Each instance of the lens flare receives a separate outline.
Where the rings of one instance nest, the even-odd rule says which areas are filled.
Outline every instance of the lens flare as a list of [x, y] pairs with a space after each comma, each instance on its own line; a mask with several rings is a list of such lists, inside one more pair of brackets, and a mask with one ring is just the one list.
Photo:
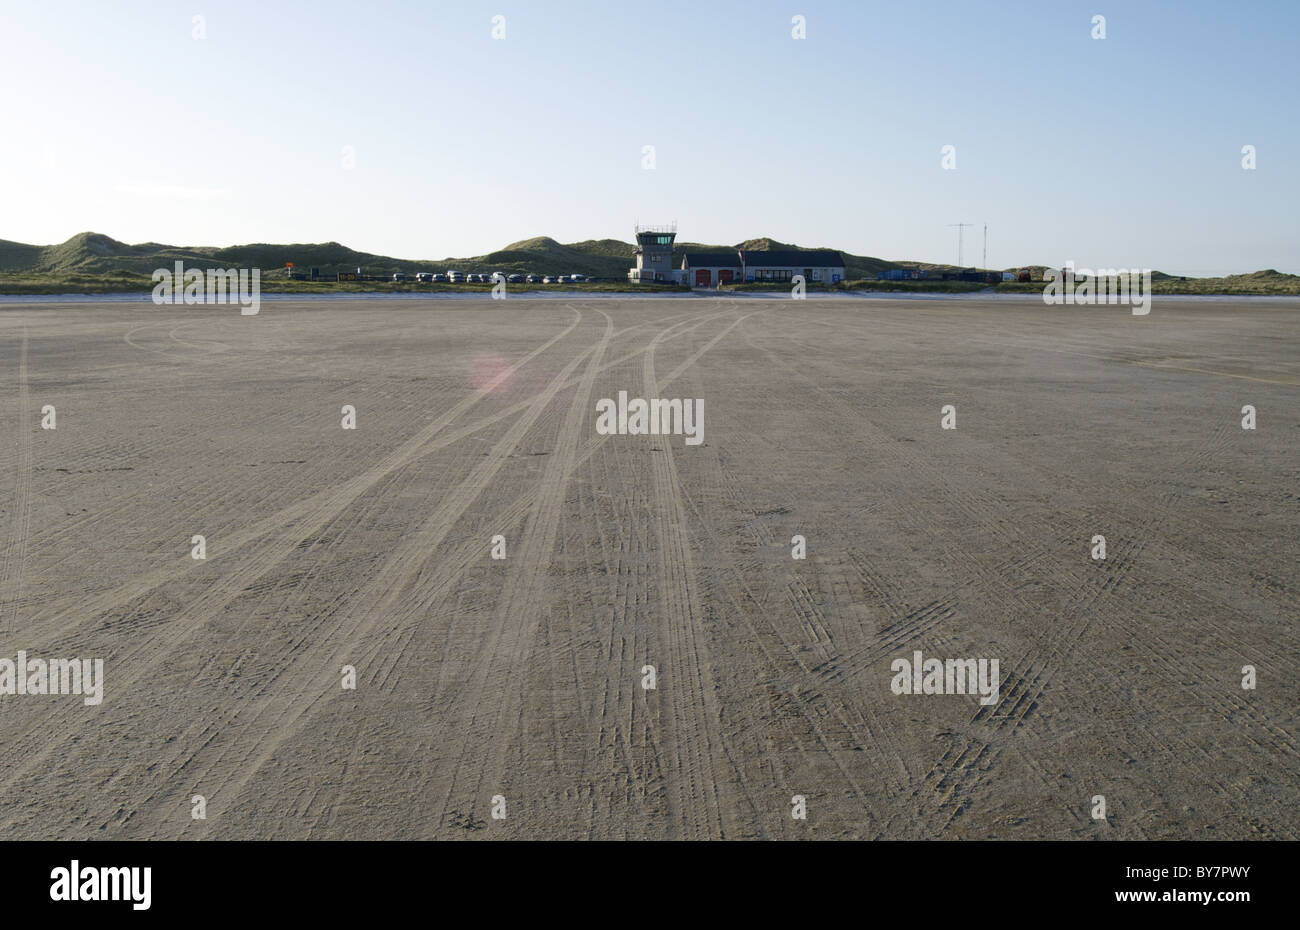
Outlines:
[[510, 366], [506, 360], [498, 356], [479, 356], [472, 361], [470, 367], [470, 375], [471, 381], [477, 390], [484, 391], [495, 394], [501, 394], [507, 392], [512, 380], [512, 375], [507, 374]]

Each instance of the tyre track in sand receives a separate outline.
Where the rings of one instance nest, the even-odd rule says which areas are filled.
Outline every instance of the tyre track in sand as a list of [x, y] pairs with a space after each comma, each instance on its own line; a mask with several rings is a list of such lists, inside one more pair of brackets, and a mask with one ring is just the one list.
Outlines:
[[[492, 734], [480, 717], [511, 698], [507, 695], [494, 699], [509, 684], [502, 684], [501, 675], [494, 671], [501, 645], [501, 630], [506, 629], [509, 642], [521, 650], [528, 644], [503, 625], [509, 621], [502, 617], [501, 624], [492, 630], [489, 643], [485, 646], [475, 637], [473, 651], [464, 656], [463, 662], [457, 664], [454, 679], [461, 681], [453, 695], [449, 692], [444, 674], [449, 658], [444, 652], [436, 689], [429, 706], [442, 709], [438, 714], [454, 722], [447, 725], [458, 737], [448, 755], [453, 772], [446, 773], [429, 769], [409, 787], [413, 804], [430, 795], [451, 798], [454, 773], [460, 771], [472, 754], [491, 741], [488, 737], [478, 741], [464, 736], [473, 726]], [[439, 828], [479, 822], [484, 819], [472, 813], [472, 804], [486, 799], [463, 797], [457, 792], [457, 806], [447, 805], [439, 822]], [[557, 506], [563, 503], [564, 488], [572, 474], [603, 446], [609, 436], [596, 436], [589, 440], [565, 470], [564, 485], [549, 485]], [[430, 610], [447, 612], [449, 608], [440, 602], [462, 573], [463, 563], [458, 568], [454, 563], [438, 580], [438, 587], [421, 598]], [[685, 335], [734, 311], [730, 307], [696, 321], [688, 320], [673, 324], [661, 330], [655, 338], [665, 341]], [[492, 521], [499, 525], [511, 525], [522, 516], [521, 502], [531, 507], [542, 489], [535, 488]], [[692, 364], [731, 330], [738, 321], [732, 321], [718, 334], [696, 350], [688, 364]], [[598, 366], [593, 375], [610, 369], [647, 351], [647, 345]], [[579, 427], [592, 412], [579, 406], [575, 398], [576, 414], [570, 411]], [[512, 576], [520, 572], [531, 577], [546, 569], [521, 569], [513, 563], [509, 569]], [[416, 754], [435, 753], [435, 746], [416, 745]], [[454, 609], [450, 609], [452, 615], [447, 634], [448, 642], [457, 620]], [[544, 558], [544, 548], [536, 548], [535, 553], [538, 558]], [[443, 743], [437, 743], [436, 752], [443, 752]], [[493, 735], [497, 740], [506, 738], [499, 732]], [[538, 521], [535, 513], [530, 519], [530, 525]], [[482, 772], [492, 772], [489, 764]]]
[[[575, 329], [582, 314], [578, 314], [569, 326], [471, 393], [365, 471], [333, 487], [314, 494], [223, 538], [220, 549], [235, 559], [235, 553], [261, 540], [265, 548], [282, 553], [273, 563], [266, 552], [253, 553], [238, 570], [253, 575], [248, 585], [267, 572], [302, 539], [313, 536], [339, 513], [389, 474], [475, 430], [457, 431], [440, 438], [439, 434], [509, 377]], [[120, 585], [73, 603], [45, 621], [35, 633], [34, 646], [39, 646], [83, 627], [88, 619], [127, 606], [173, 578], [205, 564], [186, 559], [178, 559], [137, 576]], [[214, 562], [222, 556], [214, 555], [207, 562]], [[489, 421], [494, 422], [504, 416], [504, 412]]]
[[[663, 739], [671, 769], [667, 777], [672, 789], [666, 795], [672, 820], [670, 836], [675, 839], [726, 839], [735, 827], [725, 794], [743, 790], [743, 775], [728, 761], [722, 741], [723, 718], [718, 704], [702, 604], [693, 564], [685, 507], [670, 436], [661, 439], [662, 451], [650, 453], [653, 482], [654, 529], [658, 542], [657, 590], [668, 651], [665, 664], [668, 674], [660, 678], [659, 701], [669, 704], [669, 727]], [[655, 371], [655, 352], [660, 341], [658, 336], [650, 343], [642, 363], [643, 389], [647, 398], [662, 397]], [[736, 787], [720, 784], [720, 773], [729, 770]]]
[[[531, 402], [527, 411], [519, 417], [460, 485], [439, 503], [414, 534], [406, 534], [376, 575], [351, 602], [357, 609], [354, 619], [340, 615], [338, 629], [343, 635], [338, 638], [318, 634], [286, 667], [274, 690], [245, 703], [243, 734], [229, 734], [229, 742], [207, 763], [187, 759], [183, 766], [195, 785], [205, 785], [211, 808], [219, 814], [225, 801], [234, 804], [242, 790], [275, 752], [298, 732], [298, 723], [312, 713], [318, 704], [336, 695], [337, 672], [343, 664], [351, 664], [360, 643], [387, 617], [398, 628], [413, 621], [401, 604], [409, 588], [415, 585], [426, 562], [505, 465], [518, 444], [550, 406], [553, 399], [583, 359], [602, 350], [611, 332], [609, 327], [601, 342], [578, 353]], [[155, 805], [151, 812], [155, 831], [179, 817], [165, 805]]]
[[[378, 606], [363, 608], [365, 620], [345, 645], [320, 635], [305, 655], [295, 655], [276, 677], [287, 674], [290, 666], [307, 670], [305, 679], [277, 681], [274, 699], [267, 693], [254, 716], [285, 707], [281, 716], [259, 724], [243, 759], [229, 764], [243, 776], [225, 784], [221, 794], [233, 801], [251, 778], [296, 731], [322, 705], [321, 698], [334, 683], [341, 656], [357, 666], [359, 675], [365, 675], [365, 664], [354, 659], [368, 633], [375, 642], [368, 654], [368, 662], [411, 625], [407, 617], [427, 605], [439, 603], [470, 563], [483, 557], [481, 540], [470, 542], [431, 572], [423, 572], [422, 566], [488, 484], [560, 390], [572, 383], [571, 372], [593, 349], [582, 351], [554, 380], [544, 393], [486, 418], [494, 422], [521, 407], [529, 412], [517, 421], [466, 483], [457, 488], [414, 537], [407, 536], [373, 582], [352, 600]], [[194, 776], [205, 784], [220, 782], [225, 761], [215, 761]], [[445, 436], [447, 444], [484, 426], [482, 421]], [[508, 509], [515, 517], [524, 514], [528, 499], [522, 498]], [[162, 829], [168, 815], [148, 818], [152, 830]], [[177, 769], [189, 771], [195, 766], [192, 758], [182, 761]], [[222, 747], [228, 756], [239, 753], [239, 743]], [[284, 692], [296, 688], [285, 706]], [[321, 658], [331, 648], [335, 659]], [[692, 322], [687, 320], [669, 329]], [[382, 674], [391, 673], [391, 664]]]
[[[489, 637], [481, 646], [471, 674], [470, 697], [460, 703], [469, 716], [454, 728], [458, 744], [444, 794], [437, 822], [444, 827], [450, 811], [474, 811], [486, 776], [490, 773], [500, 787], [506, 773], [507, 729], [523, 717], [523, 685], [529, 653], [546, 609], [543, 597], [570, 475], [575, 468], [580, 442], [588, 419], [595, 379], [613, 332], [613, 319], [599, 310], [606, 319], [606, 332], [589, 360], [535, 492], [531, 515], [517, 548], [518, 560], [510, 565]], [[504, 695], [499, 703], [487, 701], [489, 682], [499, 685]], [[477, 765], [467, 765], [473, 748], [490, 747]], [[499, 655], [503, 660], [503, 667], [493, 672]]]
[[[276, 542], [284, 543], [276, 558], [261, 559], [263, 547], [252, 554], [250, 560], [257, 570], [238, 573], [238, 579], [224, 579], [184, 610], [165, 628], [175, 635], [165, 634], [161, 644], [150, 641], [125, 655], [111, 657], [114, 663], [137, 669], [137, 673], [126, 680], [128, 686], [144, 675], [138, 661], [146, 654], [155, 661], [160, 659], [168, 647], [174, 648], [184, 641], [190, 629], [203, 620], [210, 618], [254, 584], [302, 540], [312, 538], [358, 496], [374, 484], [368, 477], [379, 478], [401, 465], [406, 465], [432, 450], [409, 441], [398, 452], [389, 456], [387, 461], [349, 483], [349, 489], [355, 489], [340, 506], [332, 506], [326, 514], [315, 513], [318, 519], [291, 525]], [[484, 419], [478, 423], [439, 437], [432, 445], [441, 448], [521, 409], [531, 401], [526, 401]], [[507, 376], [572, 330], [577, 323], [576, 318], [569, 328], [544, 344], [499, 376], [497, 380]], [[477, 398], [469, 398], [415, 438], [422, 439], [436, 431], [432, 428], [449, 423]], [[26, 774], [45, 757], [41, 755], [30, 757], [28, 764], [7, 772], [5, 786]], [[147, 585], [136, 579], [133, 586], [146, 593], [172, 573], [156, 572]], [[126, 606], [119, 590], [109, 606]], [[715, 315], [711, 315], [690, 326], [691, 330], [708, 322]], [[226, 539], [225, 546], [240, 545], [240, 539]], [[258, 525], [259, 530], [277, 518], [269, 518]], [[583, 457], [584, 462], [595, 448], [590, 446]], [[480, 394], [491, 390], [495, 382], [483, 388]], [[639, 355], [642, 349], [627, 354], [626, 358]], [[649, 324], [640, 324], [623, 332], [628, 332]], [[322, 495], [315, 495], [307, 501], [317, 501]], [[295, 511], [303, 509], [300, 505], [288, 510]], [[282, 521], [284, 512], [276, 516]], [[256, 530], [244, 535], [252, 535]], [[117, 686], [122, 684], [120, 677]]]
[[[45, 642], [43, 638], [73, 634], [82, 625], [77, 622], [50, 630], [48, 626], [60, 618], [73, 618], [89, 614], [98, 615], [114, 608], [123, 608], [175, 577], [198, 568], [193, 561], [178, 559], [137, 576], [122, 584], [89, 597], [82, 595], [60, 597], [53, 602], [51, 619], [39, 618], [39, 622], [47, 626], [33, 630], [34, 642]], [[245, 547], [305, 516], [337, 496], [338, 488], [316, 493], [246, 527], [223, 536], [219, 555], [209, 555], [209, 561], [232, 557]], [[395, 468], [407, 466], [461, 439], [474, 434], [526, 409], [531, 401], [523, 400], [438, 438], [436, 443], [421, 445], [419, 435], [388, 456], [389, 460], [410, 446], [415, 446], [412, 456], [401, 456], [401, 461], [391, 467], [373, 467], [359, 478], [374, 477], [357, 496]], [[476, 401], [493, 389], [504, 378], [508, 378], [520, 368], [567, 334], [566, 330], [531, 352], [495, 378], [470, 400]], [[605, 365], [605, 369], [640, 355], [642, 348]], [[623, 330], [620, 336], [654, 324], [648, 321]], [[466, 402], [462, 400], [449, 418], [454, 420]], [[692, 315], [684, 313], [667, 319]], [[118, 505], [115, 501], [109, 508], [115, 510]]]
[[[944, 550], [949, 561], [966, 565], [971, 577], [935, 601], [898, 619], [850, 657], [837, 656], [818, 668], [823, 678], [859, 672], [887, 656], [887, 649], [900, 647], [934, 631], [953, 616], [963, 589], [1009, 616], [1032, 617], [1042, 612], [1043, 606], [1026, 599], [1018, 588], [1006, 579], [1006, 567], [1027, 567], [1046, 557], [1051, 550], [1047, 546], [1022, 547], [1010, 561], [990, 567], [962, 548]], [[922, 477], [943, 494], [948, 508], [993, 539], [1000, 531], [997, 514], [985, 497], [956, 489], [949, 474], [922, 455], [892, 441], [881, 427], [863, 417], [854, 408], [804, 369], [819, 364], [808, 352], [803, 359], [804, 367], [791, 366], [751, 340], [751, 345], [768, 356], [770, 361], [806, 383], [808, 389], [824, 397], [827, 409], [838, 410], [845, 416], [857, 414], [861, 425], [876, 435], [872, 441], [861, 440], [868, 452], [903, 460], [909, 472]], [[950, 814], [942, 831], [970, 804], [969, 793], [958, 798], [958, 791], [974, 787], [974, 780], [986, 777], [1001, 751], [977, 735], [968, 735], [949, 748], [911, 791], [911, 801], [923, 811], [928, 800], [938, 798], [939, 812]], [[899, 514], [900, 519], [913, 527], [911, 535], [935, 539], [945, 538], [941, 528], [914, 511]], [[1048, 623], [1037, 632], [1038, 637], [1060, 639], [1063, 634]], [[934, 836], [934, 824], [922, 817], [916, 826]], [[1078, 641], [1070, 636], [1071, 647]]]
[[[439, 609], [449, 587], [463, 572], [469, 563], [481, 557], [481, 545], [476, 541], [472, 546], [461, 550], [456, 558], [446, 565], [447, 570], [421, 579], [426, 583], [420, 591], [412, 593], [417, 609]], [[445, 444], [449, 445], [530, 408], [534, 401], [530, 398], [516, 403], [447, 434]], [[510, 507], [494, 517], [492, 521], [507, 525], [523, 517], [533, 497], [530, 492], [518, 498]], [[359, 670], [364, 666], [372, 669], [377, 656], [382, 652], [391, 651], [392, 640], [377, 636], [362, 654], [362, 661], [355, 663]], [[391, 671], [392, 663], [390, 658], [385, 667], [368, 680], [381, 687]], [[617, 338], [624, 336], [656, 323], [647, 322], [632, 326], [616, 333]], [[643, 348], [601, 366], [602, 371], [640, 354]], [[695, 322], [676, 336], [688, 333], [710, 321], [710, 317]], [[585, 461], [593, 452], [598, 442], [591, 442], [584, 450], [581, 461]], [[669, 331], [693, 322], [691, 318], [670, 324]], [[571, 378], [559, 387], [563, 390], [577, 383], [577, 379]], [[690, 313], [667, 317], [669, 321]], [[414, 635], [415, 629], [408, 629], [407, 636]]]
[[[271, 535], [234, 568], [222, 576], [155, 634], [117, 655], [103, 657], [125, 671], [114, 674], [114, 688], [129, 688], [146, 675], [159, 660], [188, 637], [193, 629], [212, 618], [296, 549], [302, 539], [315, 536], [360, 496], [392, 472], [416, 459], [426, 446], [438, 440], [438, 434], [512, 374], [573, 331], [581, 320], [581, 312], [574, 309], [575, 318], [566, 328], [462, 400], [369, 469], [337, 487], [312, 496], [238, 534], [244, 544]], [[43, 642], [55, 640], [116, 607], [125, 607], [177, 574], [176, 567], [162, 567], [63, 612], [42, 628]], [[60, 744], [44, 737], [60, 730], [76, 713], [67, 705], [55, 705], [20, 738], [23, 744], [10, 746], [13, 756], [26, 761], [5, 771], [0, 786], [6, 788], [39, 766]]]
[[[816, 764], [819, 756], [832, 764], [845, 788], [872, 821], [864, 826], [880, 835], [881, 825], [870, 806], [873, 793], [865, 782], [882, 784], [891, 795], [901, 794], [904, 786], [895, 773], [906, 770], [900, 750], [893, 746], [887, 730], [867, 717], [851, 702], [829, 693], [800, 653], [808, 642], [820, 652], [833, 646], [824, 611], [802, 579], [803, 571], [817, 571], [817, 561], [799, 564], [792, 581], [778, 585], [764, 560], [744, 561], [693, 497], [687, 501], [709, 544], [710, 579], [708, 609], [741, 626], [748, 635], [734, 643], [754, 650], [746, 661], [734, 663], [755, 673], [761, 668], [765, 712], [755, 721], [751, 703], [741, 705], [738, 719], [730, 720], [724, 739], [734, 732], [747, 739], [763, 734], [754, 744], [760, 767], [771, 771], [765, 792], [778, 791], [784, 798], [816, 786], [818, 796], [831, 796], [835, 793]], [[691, 456], [706, 489], [705, 499], [718, 498], [727, 505], [760, 548], [771, 548], [775, 538], [759, 518], [762, 508], [747, 497], [738, 479], [723, 462], [723, 450], [741, 459], [747, 458], [753, 434], [741, 429]], [[781, 751], [772, 752], [764, 743], [797, 748], [797, 765], [793, 766]], [[865, 757], [876, 771], [865, 781], [856, 771]], [[854, 752], [875, 746], [881, 750], [878, 757]], [[791, 824], [783, 817], [776, 819], [782, 831]]]
[[[1155, 530], [1166, 527], [1178, 491], [1172, 487], [1160, 494], [1154, 507], [1144, 510], [1142, 519], [1133, 525], [1131, 515], [1116, 510], [1116, 520], [1130, 522], [1130, 529], [1112, 550], [1105, 573], [1080, 565], [1055, 566], [1076, 587], [1045, 625], [1031, 633], [1030, 648], [1010, 666], [997, 707], [979, 706], [970, 722], [986, 721], [991, 728], [987, 739], [971, 736], [951, 747], [922, 780], [937, 801], [933, 814], [945, 817], [939, 832], [946, 832], [971, 804], [969, 792], [974, 780], [985, 780], [1008, 744], [1032, 766], [1032, 758], [1019, 743], [993, 742], [1001, 732], [1017, 730], [1040, 705], [1059, 667], [1065, 666], [1097, 616], [1093, 611], [1100, 599], [1114, 593], [1125, 582]], [[1107, 624], [1126, 626], [1134, 645], [1138, 646], [1175, 681], [1187, 670], [1168, 660], [1176, 651], [1124, 600], [1108, 598]], [[1175, 733], [1161, 738], [1151, 728], [1139, 726], [1145, 745], [1153, 746], [1171, 763], [1199, 756], [1205, 764], [1196, 774], [1211, 783], [1219, 796], [1231, 797], [1231, 789], [1214, 773], [1212, 757]], [[1004, 577], [1010, 572], [1033, 565], [1060, 547], [1040, 546], [1023, 547], [1019, 557], [989, 572], [971, 564], [986, 583], [994, 584], [1019, 603], [1026, 602]], [[1199, 467], [1224, 446], [1227, 431], [1223, 426], [1196, 443], [1171, 470]], [[1265, 726], [1251, 706], [1233, 693], [1210, 691], [1211, 703], [1222, 718], [1238, 714]], [[1115, 676], [1097, 675], [1094, 686], [1122, 704], [1142, 700], [1133, 696]], [[994, 534], [996, 513], [986, 512], [986, 500], [974, 495], [962, 510]], [[943, 471], [918, 459], [910, 467], [931, 475], [950, 498], [961, 498]], [[1265, 727], [1275, 740], [1294, 755], [1295, 743], [1278, 727]], [[1199, 622], [1232, 643], [1229, 632], [1214, 622], [1208, 612]], [[1153, 478], [1144, 489], [1129, 485], [1132, 493], [1146, 495], [1158, 479]], [[912, 798], [923, 805], [920, 786]], [[1148, 720], [1159, 716], [1150, 707]], [[961, 551], [952, 554], [970, 562]], [[1190, 653], [1192, 668], [1198, 655]]]
[[[861, 746], [877, 743], [889, 748], [886, 732], [873, 733], [870, 721], [858, 712], [856, 724], [848, 718], [853, 715], [847, 706], [833, 703], [814, 679], [809, 666], [799, 656], [798, 648], [769, 617], [771, 610], [762, 606], [724, 539], [715, 533], [693, 499], [690, 508], [712, 544], [713, 557], [723, 562], [721, 586], [734, 615], [749, 633], [749, 642], [756, 647], [771, 675], [770, 686], [785, 700], [773, 708], [779, 711], [790, 705], [802, 717], [819, 752], [824, 753], [874, 822], [875, 818], [867, 805], [871, 796], [839, 755], [826, 723], [833, 719]], [[821, 627], [821, 611], [811, 600], [798, 597], [801, 584], [798, 578], [786, 587], [787, 601], [794, 615], [810, 626]], [[784, 729], [792, 745], [807, 753], [785, 714], [779, 714], [774, 718], [763, 718], [761, 732], [770, 740], [772, 725]], [[730, 724], [731, 729], [750, 736], [761, 731], [752, 718]], [[788, 773], [777, 777], [783, 797], [799, 790], [788, 784]], [[878, 777], [888, 785], [894, 779], [888, 767], [877, 767]], [[783, 763], [778, 752], [766, 761], [775, 775]], [[819, 784], [819, 793], [827, 793], [822, 785], [802, 772], [809, 784]], [[761, 825], [761, 813], [756, 809], [753, 813], [755, 823]], [[761, 525], [749, 520], [751, 531], [758, 531]], [[741, 715], [752, 714], [750, 706], [741, 707]], [[770, 754], [760, 745], [758, 749], [761, 758]], [[764, 621], [751, 620], [750, 611]], [[747, 500], [741, 505], [755, 512]], [[721, 469], [714, 457], [713, 467]], [[872, 823], [879, 832], [880, 823]], [[734, 500], [742, 502], [738, 493]]]
[[[444, 651], [433, 697], [429, 703], [453, 734], [453, 749], [446, 750], [447, 764], [459, 772], [488, 741], [465, 737], [471, 727], [488, 728], [482, 717], [511, 698], [502, 694], [500, 675], [493, 667], [502, 665], [500, 658], [503, 634], [519, 649], [525, 649], [528, 642], [511, 629], [504, 634], [496, 626], [485, 645], [475, 632], [472, 649], [455, 663], [450, 687], [447, 682], [449, 655]], [[450, 614], [447, 641], [458, 622], [467, 623], [444, 601], [470, 561], [482, 558], [482, 543], [475, 543], [472, 549], [465, 548], [440, 562], [441, 571], [432, 573], [420, 594], [418, 607], [432, 612], [428, 619]], [[402, 799], [409, 795], [411, 804], [422, 804], [429, 795], [450, 797], [452, 773], [430, 764], [416, 779], [402, 786]], [[728, 308], [698, 320], [689, 319], [663, 328], [656, 338], [665, 341], [684, 335], [734, 311]], [[532, 506], [541, 490], [535, 487], [491, 520], [495, 525], [512, 525]], [[436, 829], [483, 821], [469, 806], [447, 807]], [[567, 471], [566, 480], [608, 440], [606, 436], [594, 436], [576, 455]], [[444, 740], [423, 737], [409, 748], [414, 757], [444, 753]], [[679, 371], [692, 364], [729, 332], [738, 322], [733, 321], [698, 349]], [[645, 346], [612, 361], [597, 366], [597, 374], [647, 351]], [[376, 637], [370, 652], [377, 657], [387, 647], [383, 637]], [[549, 485], [557, 504], [563, 504], [563, 486]], [[537, 571], [512, 564], [508, 571], [533, 575]], [[591, 412], [579, 407], [575, 421], [580, 425]], [[384, 676], [394, 674], [395, 660], [385, 665]], [[539, 558], [543, 556], [544, 547], [534, 550]], [[531, 515], [530, 524], [537, 523], [537, 514]], [[624, 335], [640, 326], [618, 333]]]
[[32, 424], [28, 422], [29, 406], [28, 367], [28, 333], [24, 326], [20, 344], [17, 377], [17, 409], [16, 438], [17, 460], [14, 467], [14, 495], [9, 538], [5, 547], [3, 563], [0, 567], [0, 623], [8, 634], [18, 628], [18, 618], [22, 606], [27, 543], [31, 508], [31, 480], [33, 468]]
[[[408, 627], [402, 640], [394, 650], [390, 638], [376, 638], [367, 653], [367, 659], [372, 660], [382, 651], [387, 651], [391, 657], [374, 681], [379, 687], [385, 685], [405, 648], [418, 631], [419, 627]], [[649, 326], [666, 324], [671, 339], [687, 334], [707, 324], [713, 319], [712, 315], [699, 320], [687, 313], [687, 319], [679, 320], [678, 315], [670, 316], [663, 320], [638, 324], [615, 332], [611, 338], [625, 337]], [[463, 569], [456, 571], [444, 571], [437, 575], [421, 595], [417, 606], [431, 608], [439, 606], [450, 585], [463, 574]], [[535, 491], [530, 491], [522, 500], [494, 517], [492, 522], [503, 527], [512, 525], [526, 514], [534, 499]], [[467, 436], [500, 419], [527, 408], [532, 400], [526, 400], [510, 406], [462, 432]], [[600, 364], [597, 374], [641, 353], [643, 348], [629, 353], [614, 361]], [[561, 392], [580, 383], [582, 377], [573, 377], [560, 386]], [[594, 451], [594, 445], [590, 443], [583, 450], [581, 460], [585, 461]]]

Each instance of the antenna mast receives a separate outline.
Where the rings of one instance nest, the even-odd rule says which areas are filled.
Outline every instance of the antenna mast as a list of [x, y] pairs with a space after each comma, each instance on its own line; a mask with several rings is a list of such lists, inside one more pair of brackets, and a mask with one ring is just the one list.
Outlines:
[[946, 224], [950, 227], [954, 226], [958, 228], [958, 259], [957, 263], [958, 267], [962, 267], [963, 246], [962, 245], [964, 228], [975, 224], [967, 223], [957, 223], [955, 224]]

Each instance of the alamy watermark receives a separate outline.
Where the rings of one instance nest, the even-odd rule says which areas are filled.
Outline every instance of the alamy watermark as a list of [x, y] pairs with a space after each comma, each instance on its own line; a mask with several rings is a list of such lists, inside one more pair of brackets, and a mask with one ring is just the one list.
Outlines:
[[88, 706], [99, 705], [103, 699], [103, 659], [28, 659], [26, 651], [19, 650], [16, 660], [0, 656], [0, 696], [43, 695], [84, 695], [83, 703]]
[[703, 399], [653, 399], [633, 398], [629, 400], [627, 391], [619, 391], [617, 401], [605, 397], [596, 402], [596, 432], [601, 435], [684, 435], [686, 445], [698, 445], [703, 442]]
[[177, 260], [173, 269], [156, 269], [151, 276], [155, 286], [152, 293], [153, 304], [157, 305], [240, 304], [242, 315], [256, 315], [260, 308], [260, 269], [226, 269], [220, 268], [204, 270], [196, 268], [185, 269], [182, 261]]
[[891, 690], [897, 695], [980, 694], [980, 703], [985, 706], [998, 703], [999, 697], [999, 659], [958, 658], [943, 660], [935, 658], [924, 659], [920, 650], [914, 651], [912, 659], [898, 658], [891, 663], [890, 670], [895, 673], [891, 683]]
[[1076, 272], [1072, 260], [1060, 271], [1049, 269], [1043, 275], [1048, 283], [1043, 292], [1044, 303], [1050, 306], [1112, 304], [1131, 305], [1133, 315], [1145, 315], [1150, 312], [1152, 272], [1149, 268], [1140, 270], [1118, 269], [1080, 269]]
[[50, 899], [54, 901], [130, 901], [133, 909], [139, 911], [148, 910], [151, 905], [151, 867], [107, 867], [81, 866], [79, 860], [72, 859], [68, 867], [57, 867], [51, 871]]

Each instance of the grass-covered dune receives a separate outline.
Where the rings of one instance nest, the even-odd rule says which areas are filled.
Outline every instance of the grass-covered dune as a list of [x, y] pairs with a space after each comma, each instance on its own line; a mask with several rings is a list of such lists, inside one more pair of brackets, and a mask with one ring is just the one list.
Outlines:
[[[433, 260], [407, 260], [353, 250], [336, 242], [297, 244], [257, 243], [225, 247], [178, 246], [155, 243], [126, 244], [99, 233], [84, 232], [56, 245], [43, 246], [0, 240], [0, 295], [130, 293], [152, 290], [151, 272], [183, 262], [186, 268], [262, 268], [262, 289], [267, 292], [348, 293], [487, 290], [491, 285], [394, 283], [390, 281], [337, 282], [336, 274], [361, 269], [365, 275], [388, 279], [393, 273], [442, 272], [453, 269], [468, 273], [494, 272], [548, 275], [580, 274], [601, 279], [598, 283], [563, 287], [605, 291], [644, 289], [627, 283], [626, 272], [633, 264], [633, 244], [611, 238], [563, 244], [546, 236], [519, 241], [487, 255]], [[1035, 280], [994, 285], [940, 280], [939, 274], [960, 270], [954, 266], [853, 255], [843, 251], [847, 281], [831, 289], [906, 292], [957, 293], [989, 288], [1001, 292], [1041, 292], [1043, 266], [1030, 266]], [[1155, 294], [1300, 295], [1300, 276], [1269, 270], [1217, 278], [1184, 278], [1153, 272], [1153, 290]], [[673, 259], [677, 267], [686, 251], [799, 250], [796, 246], [765, 237], [730, 245], [677, 243]], [[930, 277], [923, 281], [878, 281], [877, 272], [890, 268], [924, 269]], [[290, 279], [286, 266], [289, 261], [300, 275], [315, 267], [322, 277], [317, 281]], [[740, 284], [728, 289], [737, 291], [781, 289], [784, 285]]]

